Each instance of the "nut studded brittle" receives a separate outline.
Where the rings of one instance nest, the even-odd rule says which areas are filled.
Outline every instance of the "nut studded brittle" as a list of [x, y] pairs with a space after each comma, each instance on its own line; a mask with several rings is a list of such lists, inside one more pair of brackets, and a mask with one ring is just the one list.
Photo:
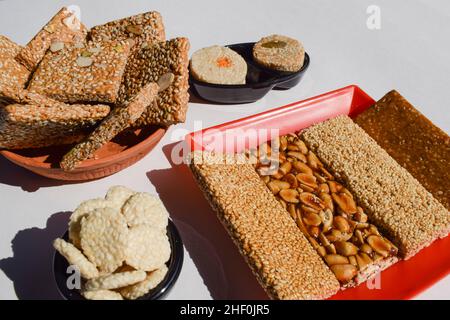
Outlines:
[[[314, 248], [324, 260], [344, 287], [353, 286], [365, 281], [372, 276], [396, 262], [397, 249], [389, 240], [382, 236], [376, 227], [368, 221], [368, 217], [354, 199], [353, 194], [334, 178], [318, 158], [297, 135], [291, 134], [286, 136], [282, 136], [274, 143], [261, 145], [257, 153], [252, 155], [259, 161], [254, 166], [267, 186], [289, 213]], [[275, 161], [280, 167], [270, 167], [270, 160]]]
[[163, 42], [158, 42], [149, 44], [133, 53], [126, 68], [119, 95], [119, 100], [124, 101], [137, 92], [145, 85], [151, 82], [157, 82], [160, 88], [159, 92], [155, 100], [147, 108], [141, 117], [135, 124], [135, 126], [151, 125], [159, 125], [166, 126], [180, 122], [184, 122], [186, 115], [189, 97], [188, 90], [188, 59], [189, 41], [185, 38], [178, 38]]
[[53, 42], [73, 43], [80, 42], [84, 42], [87, 32], [86, 28], [78, 19], [75, 14], [64, 7], [49, 21], [17, 55], [16, 59], [26, 67], [29, 71], [33, 71], [42, 59]]
[[55, 99], [66, 102], [77, 102], [84, 101], [110, 103], [116, 102], [119, 88], [133, 41], [130, 40], [126, 41], [100, 42], [91, 42], [82, 47], [78, 45], [59, 43], [60, 46], [48, 51], [31, 79], [28, 89], [34, 92], [46, 95]]
[[136, 41], [136, 45], [140, 45], [144, 42], [161, 41], [165, 41], [165, 32], [162, 17], [159, 12], [152, 11], [109, 22], [105, 24], [92, 27], [89, 33], [90, 37], [93, 41], [124, 40], [132, 38]]

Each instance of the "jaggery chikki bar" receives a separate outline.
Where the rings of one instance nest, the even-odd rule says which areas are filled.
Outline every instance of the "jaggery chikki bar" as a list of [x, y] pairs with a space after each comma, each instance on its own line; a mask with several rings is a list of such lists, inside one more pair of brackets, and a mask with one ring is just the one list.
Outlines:
[[168, 126], [180, 122], [184, 122], [186, 115], [189, 97], [188, 90], [188, 76], [189, 78], [188, 68], [189, 58], [188, 60], [189, 42], [187, 38], [176, 38], [171, 40], [163, 42], [156, 42], [149, 45], [134, 52], [130, 58], [125, 71], [119, 95], [119, 101], [123, 101], [128, 99], [141, 89], [146, 84], [152, 82], [157, 82], [160, 87], [160, 91], [155, 100], [146, 110], [140, 119], [136, 122], [135, 126], [154, 125]]
[[152, 11], [109, 22], [105, 24], [92, 27], [89, 33], [90, 38], [94, 41], [117, 40], [124, 40], [132, 38], [136, 41], [136, 45], [139, 46], [146, 42], [149, 43], [155, 41], [165, 41], [165, 32], [162, 17], [160, 13], [155, 11]]
[[356, 117], [355, 122], [364, 129], [367, 133], [401, 165], [406, 169], [438, 200], [450, 211], [450, 137], [442, 130], [436, 126], [416, 109], [403, 97], [397, 91], [393, 90], [387, 94], [373, 106]]
[[0, 108], [0, 148], [16, 149], [46, 147], [47, 146], [69, 144], [78, 142], [88, 134], [98, 122], [107, 116], [110, 110], [109, 106], [103, 105], [66, 105], [60, 102], [59, 104], [43, 106], [32, 104], [12, 104]]
[[16, 59], [30, 71], [33, 71], [42, 59], [53, 42], [60, 41], [66, 43], [84, 42], [87, 32], [86, 28], [78, 19], [75, 14], [64, 7], [49, 21], [17, 55]]
[[295, 133], [280, 137], [271, 144], [262, 144], [257, 151], [250, 153], [250, 159], [256, 159], [255, 168], [262, 180], [285, 208], [314, 248], [327, 264], [344, 287], [354, 286], [367, 280], [397, 261], [397, 249], [389, 240], [382, 236], [376, 227], [368, 221], [368, 217], [357, 203], [352, 193], [333, 177], [317, 157]]
[[118, 134], [132, 125], [142, 114], [147, 105], [153, 101], [158, 91], [158, 86], [153, 83], [149, 83], [137, 94], [123, 106], [117, 106], [86, 139], [86, 140], [78, 144], [67, 153], [63, 158], [60, 164], [61, 168], [68, 171], [74, 169], [81, 162], [94, 156], [94, 153], [102, 147], [106, 143], [112, 140]]
[[369, 217], [399, 249], [400, 254], [407, 259], [415, 255], [418, 251], [432, 243], [435, 239], [446, 236], [450, 230], [450, 214], [407, 170], [403, 168], [362, 129], [347, 116], [341, 116], [310, 127], [302, 132], [301, 137], [336, 177], [344, 182]]
[[64, 44], [60, 42], [60, 46], [48, 51], [36, 70], [30, 82], [28, 89], [37, 93], [43, 94], [61, 101], [74, 103], [87, 101], [91, 102], [110, 103], [116, 102], [122, 78], [133, 41], [130, 40], [126, 41], [98, 42], [91, 42], [82, 47], [75, 44]]
[[17, 55], [22, 48], [21, 46], [15, 43], [5, 36], [1, 35], [0, 36], [0, 60], [6, 59], [13, 58]]
[[270, 297], [274, 299], [324, 299], [339, 291], [339, 283], [297, 227], [287, 212], [260, 180], [252, 165], [245, 162], [244, 155], [239, 155], [225, 163], [216, 163], [217, 155], [194, 153], [194, 159], [191, 165], [191, 169], [206, 197], [222, 222], [259, 281]]

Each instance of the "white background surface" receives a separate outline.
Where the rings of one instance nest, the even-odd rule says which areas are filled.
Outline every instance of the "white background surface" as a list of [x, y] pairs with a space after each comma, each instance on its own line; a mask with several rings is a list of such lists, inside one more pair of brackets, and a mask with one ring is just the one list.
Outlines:
[[[159, 194], [179, 228], [187, 249], [184, 266], [180, 278], [167, 299], [252, 298], [264, 298], [264, 294], [197, 188], [190, 174], [185, 167], [171, 167], [166, 154], [178, 135], [192, 130], [194, 120], [202, 120], [205, 127], [231, 120], [296, 101], [351, 84], [356, 84], [376, 99], [395, 87], [436, 124], [448, 132], [450, 128], [449, 98], [450, 48], [450, 2], [445, 0], [435, 1], [382, 1], [378, 0], [314, 1], [244, 1], [240, 0], [214, 1], [110, 1], [0, 0], [0, 33], [24, 45], [62, 5], [77, 4], [82, 8], [82, 20], [88, 27], [115, 19], [151, 10], [158, 10], [163, 14], [167, 37], [188, 36], [191, 42], [191, 52], [205, 46], [253, 41], [274, 32], [301, 39], [312, 60], [309, 70], [300, 85], [288, 91], [274, 91], [255, 104], [232, 106], [217, 106], [191, 101], [186, 123], [173, 127], [151, 154], [135, 165], [113, 176], [89, 183], [67, 184], [41, 178], [0, 159], [0, 299], [43, 299], [58, 298], [51, 272], [51, 240], [64, 232], [69, 213], [81, 200], [103, 196], [109, 186], [120, 184], [142, 191]], [[450, 299], [450, 276], [417, 296], [426, 299]], [[381, 7], [381, 30], [371, 31], [366, 28], [366, 9], [371, 3]]]

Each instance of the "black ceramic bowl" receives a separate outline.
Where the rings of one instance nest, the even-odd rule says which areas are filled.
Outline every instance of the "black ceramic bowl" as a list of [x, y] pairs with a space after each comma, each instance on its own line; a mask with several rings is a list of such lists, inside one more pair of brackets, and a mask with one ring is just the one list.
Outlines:
[[297, 85], [301, 80], [305, 72], [309, 66], [310, 60], [309, 55], [305, 52], [305, 57], [304, 64], [300, 70], [296, 72], [285, 72], [268, 69], [262, 66], [253, 60], [252, 50], [255, 42], [228, 45], [228, 47], [242, 56], [247, 63], [248, 69], [246, 79], [246, 84], [240, 85], [230, 85], [210, 84], [195, 79], [191, 74], [189, 79], [191, 90], [195, 94], [201, 98], [215, 103], [226, 104], [239, 104], [255, 102], [265, 96], [270, 90], [275, 89], [284, 90], [289, 89]]
[[[173, 286], [178, 278], [183, 264], [184, 256], [183, 246], [181, 238], [173, 222], [169, 220], [169, 223], [167, 229], [167, 233], [171, 247], [171, 255], [170, 260], [166, 263], [168, 267], [168, 272], [163, 280], [159, 285], [144, 296], [137, 300], [154, 300], [161, 299], [166, 296]], [[56, 251], [55, 250], [53, 265], [53, 271], [57, 286], [61, 296], [67, 300], [86, 300], [80, 293], [78, 289], [69, 289], [66, 284], [67, 280], [70, 274], [65, 273], [69, 265], [65, 258]], [[68, 238], [68, 232], [66, 232], [63, 237], [67, 242]]]

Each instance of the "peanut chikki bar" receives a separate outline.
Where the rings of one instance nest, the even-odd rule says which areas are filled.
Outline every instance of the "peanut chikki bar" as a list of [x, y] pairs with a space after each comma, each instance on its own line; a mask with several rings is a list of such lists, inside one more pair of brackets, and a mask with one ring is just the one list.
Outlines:
[[155, 11], [152, 11], [109, 22], [105, 24], [92, 27], [89, 33], [90, 38], [94, 41], [117, 40], [124, 40], [132, 38], [136, 41], [136, 45], [141, 45], [145, 42], [161, 41], [165, 41], [165, 32], [161, 14]]
[[407, 170], [403, 168], [361, 128], [346, 116], [341, 116], [313, 126], [303, 131], [301, 137], [338, 179], [342, 180], [354, 195], [356, 199], [372, 221], [390, 238], [399, 249], [400, 254], [406, 259], [412, 258], [418, 251], [432, 243], [435, 239], [446, 236], [450, 230], [450, 214]]
[[83, 101], [109, 103], [114, 103], [117, 98], [120, 85], [132, 44], [132, 40], [127, 41], [99, 42], [90, 42], [84, 47], [72, 44], [60, 46], [54, 50], [49, 50], [38, 67], [31, 80], [28, 89], [35, 92], [40, 93], [64, 102], [78, 102]]
[[101, 148], [104, 144], [110, 141], [121, 132], [129, 127], [139, 118], [146, 107], [148, 105], [154, 100], [158, 90], [158, 85], [151, 83], [143, 87], [142, 90], [131, 99], [123, 106], [116, 107], [107, 118], [103, 120], [99, 126], [82, 142], [78, 144], [64, 156], [60, 164], [61, 168], [68, 171], [75, 169], [78, 164], [87, 159], [93, 157], [95, 152]]
[[56, 103], [44, 106], [33, 104], [12, 104], [0, 108], [0, 148], [14, 149], [33, 148], [67, 144], [78, 142], [92, 130], [97, 122], [106, 117], [110, 110], [109, 106], [103, 105], [68, 105], [61, 103]]
[[314, 153], [310, 151], [302, 140], [295, 133], [277, 138], [271, 145], [265, 143], [255, 152], [250, 153], [250, 159], [254, 159], [255, 168], [263, 181], [288, 212], [299, 228], [310, 242], [313, 247], [324, 260], [344, 287], [354, 286], [365, 281], [396, 262], [397, 248], [387, 239], [382, 236], [374, 225], [369, 223], [368, 217], [354, 199], [354, 195], [333, 177], [328, 171]]
[[135, 126], [154, 125], [168, 126], [180, 122], [184, 122], [186, 115], [189, 97], [188, 90], [188, 62], [189, 42], [187, 38], [177, 38], [163, 42], [156, 42], [142, 48], [132, 54], [127, 65], [119, 95], [121, 101], [128, 99], [137, 92], [145, 85], [151, 82], [157, 82], [160, 87], [160, 91], [154, 102], [150, 104], [140, 119], [136, 122]]
[[215, 158], [224, 158], [220, 155], [194, 153], [194, 160], [191, 165], [191, 169], [206, 197], [222, 222], [260, 283], [272, 299], [321, 299], [329, 297], [339, 290], [339, 283], [299, 230], [287, 212], [260, 180], [252, 165], [245, 162], [245, 156], [239, 154], [233, 159], [228, 158], [226, 163], [217, 163]]
[[[0, 100], [3, 98], [9, 98], [5, 94], [4, 90], [22, 89], [25, 87], [26, 83], [29, 79], [30, 73], [27, 69], [15, 60], [15, 57], [21, 49], [21, 47], [6, 37], [0, 35]], [[2, 104], [1, 100], [0, 104]]]
[[401, 165], [406, 169], [438, 200], [450, 211], [450, 137], [417, 110], [403, 97], [397, 91], [393, 90], [387, 94], [373, 106], [358, 116], [354, 121], [361, 127], [384, 149]]
[[52, 43], [58, 41], [66, 43], [71, 43], [82, 42], [86, 39], [87, 30], [85, 26], [79, 21], [75, 14], [66, 8], [62, 8], [34, 37], [17, 55], [16, 59], [26, 67], [29, 71], [33, 71], [37, 66], [44, 56], [46, 52], [50, 47]]

